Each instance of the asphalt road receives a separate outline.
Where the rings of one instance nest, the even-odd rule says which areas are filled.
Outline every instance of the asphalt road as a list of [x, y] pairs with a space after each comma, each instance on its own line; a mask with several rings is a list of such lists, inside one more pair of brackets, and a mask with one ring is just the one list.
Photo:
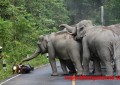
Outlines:
[[[50, 65], [47, 65], [43, 67], [36, 69], [32, 72], [29, 74], [25, 74], [19, 75], [19, 76], [8, 81], [2, 84], [0, 84], [1, 85], [72, 85], [72, 81], [70, 80], [65, 80], [64, 76], [61, 75], [62, 73], [61, 69], [58, 63], [57, 68], [58, 70], [60, 75], [58, 76], [50, 76], [51, 74], [51, 70]], [[74, 85], [120, 85], [120, 80], [77, 80]]]

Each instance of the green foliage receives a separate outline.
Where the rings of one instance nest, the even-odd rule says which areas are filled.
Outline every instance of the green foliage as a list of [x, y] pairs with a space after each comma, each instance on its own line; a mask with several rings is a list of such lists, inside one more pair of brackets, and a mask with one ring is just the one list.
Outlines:
[[[38, 28], [38, 30], [48, 29], [52, 29], [59, 26], [59, 24], [64, 23], [70, 22], [68, 21], [71, 19], [69, 19], [67, 10], [66, 9], [64, 6], [64, 1], [62, 0], [51, 0], [53, 1], [49, 0], [36, 0], [38, 1], [34, 0], [30, 1], [31, 0], [26, 0], [27, 1], [25, 2], [29, 4], [26, 4], [27, 11], [31, 13], [35, 18], [36, 19], [35, 21]], [[33, 3], [35, 4], [32, 4]]]
[[10, 13], [8, 11], [9, 5], [9, 3], [10, 5], [9, 0], [0, 0], [0, 16], [5, 19], [9, 19], [10, 17]]
[[105, 15], [106, 21], [106, 25], [115, 24], [116, 23], [120, 23], [120, 8], [119, 10], [120, 6], [120, 1], [118, 0], [105, 0], [107, 1], [103, 4], [105, 5], [105, 9], [106, 15], [105, 13], [106, 17]]
[[[37, 46], [36, 43], [38, 39], [39, 35], [46, 34], [50, 34], [51, 32], [55, 32], [59, 30], [58, 26], [63, 23], [68, 23], [72, 25], [79, 22], [81, 20], [86, 19], [90, 19], [96, 23], [97, 24], [101, 24], [100, 17], [100, 7], [103, 3], [103, 5], [105, 9], [105, 25], [108, 25], [120, 22], [120, 9], [119, 11], [120, 5], [120, 0], [0, 0], [0, 46], [4, 47], [3, 48], [3, 53], [4, 57], [9, 65], [7, 73], [4, 73], [2, 72], [3, 70], [0, 71], [0, 74], [3, 73], [3, 77], [5, 74], [5, 78], [10, 75], [11, 70], [10, 70], [13, 63], [18, 62], [28, 54], [32, 54], [35, 50]], [[37, 64], [41, 62], [43, 63], [44, 60], [47, 61], [44, 59], [41, 58], [40, 62], [36, 59], [34, 60], [37, 62], [29, 61], [34, 63], [31, 64]], [[2, 69], [1, 65], [0, 68], [1, 69]]]
[[[32, 54], [35, 50], [37, 46], [36, 41], [37, 43], [39, 35], [46, 34], [57, 31], [58, 29], [59, 24], [63, 23], [67, 23], [71, 20], [70, 19], [68, 15], [68, 12], [65, 7], [64, 5], [64, 1], [62, 0], [0, 0], [0, 46], [4, 47], [3, 48], [3, 51], [4, 59], [6, 59], [7, 63], [7, 72], [4, 73], [2, 69], [2, 60], [0, 60], [0, 74], [3, 74], [1, 75], [0, 76], [0, 80], [5, 78], [11, 75], [12, 73], [11, 68], [14, 63], [18, 63], [24, 58], [28, 55], [26, 54]], [[48, 62], [46, 58], [46, 57], [37, 58], [29, 62], [32, 64], [36, 66], [37, 65], [43, 64]]]
[[92, 20], [97, 23], [100, 23], [100, 9], [99, 11], [100, 7], [100, 0], [65, 0], [66, 5], [69, 12], [69, 15], [71, 20], [70, 24], [74, 24], [79, 22], [80, 21], [84, 19], [88, 19]]
[[100, 10], [101, 12], [100, 8], [103, 4], [104, 8], [104, 15], [105, 25], [108, 25], [118, 23], [120, 22], [120, 0], [65, 0], [66, 6], [69, 12], [69, 15], [71, 20], [70, 24], [74, 24], [79, 22], [80, 21], [84, 19], [89, 19], [93, 21], [93, 22], [97, 24], [101, 24], [101, 19]]
[[4, 21], [1, 17], [0, 19], [0, 45], [4, 46], [5, 48], [7, 44], [10, 44], [10, 41], [12, 40], [13, 32], [13, 28], [12, 30], [13, 24], [11, 21], [8, 20]]
[[[54, 1], [48, 0], [3, 0], [5, 1], [0, 1], [1, 12], [0, 25], [0, 45], [3, 46], [3, 51], [4, 51], [11, 56], [13, 56], [14, 60], [19, 60], [22, 58], [20, 56], [26, 55], [26, 53], [28, 53], [30, 48], [32, 48], [36, 47], [36, 43], [39, 35], [43, 34], [47, 34], [57, 30], [59, 24], [69, 22], [68, 12], [64, 6], [64, 1], [62, 0], [52, 0]], [[14, 57], [19, 56], [20, 58], [16, 58]], [[9, 18], [8, 16], [9, 14]]]

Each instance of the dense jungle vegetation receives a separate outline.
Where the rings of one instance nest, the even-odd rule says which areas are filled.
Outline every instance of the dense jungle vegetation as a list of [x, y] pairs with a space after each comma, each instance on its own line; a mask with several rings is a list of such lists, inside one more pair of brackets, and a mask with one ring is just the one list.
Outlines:
[[[37, 46], [36, 42], [37, 42], [39, 36], [44, 34], [48, 34], [59, 30], [59, 25], [63, 23], [66, 23], [72, 25], [79, 22], [79, 21], [84, 19], [88, 19], [92, 20], [95, 24], [100, 24], [101, 26], [100, 15], [100, 6], [103, 5], [104, 7], [104, 14], [105, 12], [104, 19], [104, 25], [108, 25], [118, 23], [120, 22], [120, 0], [0, 0], [0, 44], [3, 48], [3, 53], [4, 58], [0, 60], [0, 80], [5, 78], [11, 75], [12, 73], [11, 68], [13, 64], [17, 62], [18, 63], [29, 54], [32, 54], [35, 50]], [[36, 66], [37, 65], [44, 64], [48, 62], [47, 58], [45, 57], [39, 57], [35, 59], [34, 59], [28, 63]], [[5, 72], [3, 71], [2, 66], [2, 60], [5, 59], [7, 63], [7, 71]], [[41, 55], [39, 56], [43, 56], [45, 55]]]

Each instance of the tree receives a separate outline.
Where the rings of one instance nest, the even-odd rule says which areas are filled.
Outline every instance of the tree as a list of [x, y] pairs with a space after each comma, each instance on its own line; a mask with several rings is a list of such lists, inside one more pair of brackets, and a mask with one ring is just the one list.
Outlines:
[[104, 4], [105, 6], [105, 19], [106, 25], [108, 25], [118, 23], [120, 22], [120, 8], [119, 10], [120, 6], [120, 1], [118, 0], [106, 0]]

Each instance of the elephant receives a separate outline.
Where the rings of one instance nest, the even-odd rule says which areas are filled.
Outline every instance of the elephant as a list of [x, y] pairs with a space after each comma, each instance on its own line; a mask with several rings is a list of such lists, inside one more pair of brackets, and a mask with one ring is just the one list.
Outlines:
[[[91, 56], [96, 61], [94, 62], [98, 62], [96, 66], [98, 67], [97, 70], [98, 70], [98, 74], [101, 75], [101, 68], [100, 70], [101, 66], [100, 64], [101, 62], [105, 65], [106, 69], [106, 76], [110, 76], [113, 75], [113, 69], [111, 63], [113, 59], [115, 62], [116, 67], [117, 75], [120, 75], [120, 35], [119, 37], [120, 31], [120, 24], [119, 26], [114, 25], [110, 26], [95, 26], [93, 25], [91, 20], [84, 20], [80, 21], [80, 22], [76, 24], [76, 27], [72, 27], [66, 24], [62, 24], [59, 26], [65, 27], [68, 31], [69, 32], [73, 35], [76, 40], [82, 40], [83, 48], [83, 67], [84, 71], [83, 75], [89, 75], [89, 67], [88, 67]], [[113, 28], [112, 30], [110, 29]]]
[[[58, 75], [56, 65], [55, 59], [56, 57], [60, 60], [61, 66], [63, 70], [64, 73], [68, 73], [65, 67], [64, 62], [65, 61], [69, 62], [66, 65], [71, 68], [71, 64], [70, 66], [71, 61], [73, 62], [76, 67], [77, 71], [77, 75], [81, 75], [83, 71], [81, 63], [82, 59], [82, 53], [81, 55], [82, 51], [81, 53], [82, 49], [82, 45], [79, 42], [74, 40], [73, 36], [70, 35], [67, 31], [63, 30], [64, 31], [55, 32], [57, 33], [52, 33], [48, 35], [44, 36], [40, 36], [40, 38], [38, 42], [38, 47], [34, 54], [32, 55], [28, 58], [23, 60], [22, 62], [24, 62], [30, 60], [34, 58], [41, 53], [41, 54], [48, 53], [49, 55], [49, 60], [52, 70], [52, 76], [56, 76]], [[72, 68], [74, 68], [73, 66], [72, 64]]]

